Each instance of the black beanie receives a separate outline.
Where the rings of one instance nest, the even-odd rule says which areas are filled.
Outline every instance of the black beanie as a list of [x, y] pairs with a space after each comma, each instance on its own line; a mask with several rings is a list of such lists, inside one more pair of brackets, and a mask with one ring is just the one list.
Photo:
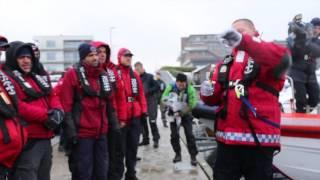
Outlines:
[[320, 18], [316, 17], [312, 19], [310, 23], [314, 26], [320, 26]]
[[176, 77], [176, 81], [185, 82], [187, 82], [187, 76], [186, 75], [182, 73], [178, 73]]
[[19, 50], [17, 53], [17, 56], [18, 58], [22, 56], [27, 56], [32, 57], [32, 53], [29, 47], [23, 47], [20, 49]]
[[86, 59], [84, 58], [89, 54], [93, 52], [97, 52], [97, 51], [96, 47], [93, 46], [87, 43], [84, 43], [80, 45], [78, 49], [79, 53], [80, 60]]

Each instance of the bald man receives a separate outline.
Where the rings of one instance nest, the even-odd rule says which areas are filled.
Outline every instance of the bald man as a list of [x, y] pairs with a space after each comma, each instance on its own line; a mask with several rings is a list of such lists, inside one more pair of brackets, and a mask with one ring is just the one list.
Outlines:
[[217, 64], [210, 82], [204, 82], [201, 87], [201, 97], [204, 102], [209, 105], [216, 105], [220, 107], [219, 109], [216, 126], [216, 137], [218, 144], [217, 153], [217, 157], [214, 169], [214, 180], [227, 180], [240, 179], [243, 175], [247, 180], [266, 179], [273, 179], [272, 166], [273, 155], [275, 151], [280, 149], [280, 108], [278, 102], [278, 95], [284, 84], [284, 74], [290, 64], [291, 59], [286, 48], [277, 45], [273, 43], [265, 42], [258, 38], [259, 34], [251, 20], [247, 19], [238, 19], [232, 23], [232, 29], [227, 31], [221, 36], [223, 43], [234, 48], [231, 55], [227, 56], [222, 63]]

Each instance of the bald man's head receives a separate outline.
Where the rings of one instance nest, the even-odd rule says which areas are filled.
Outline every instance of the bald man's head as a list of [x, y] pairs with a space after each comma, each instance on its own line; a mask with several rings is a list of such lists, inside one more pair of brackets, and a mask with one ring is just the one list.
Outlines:
[[257, 30], [256, 29], [253, 22], [249, 19], [239, 19], [235, 20], [232, 24], [232, 27], [236, 30], [241, 33], [246, 34], [253, 36], [257, 36], [258, 34]]

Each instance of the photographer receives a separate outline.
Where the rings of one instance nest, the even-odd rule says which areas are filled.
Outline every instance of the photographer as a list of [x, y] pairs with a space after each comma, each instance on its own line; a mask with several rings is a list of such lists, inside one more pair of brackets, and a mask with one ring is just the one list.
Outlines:
[[319, 87], [315, 73], [317, 64], [316, 58], [320, 57], [320, 42], [319, 38], [320, 32], [320, 18], [313, 18], [310, 23], [303, 23], [301, 15], [296, 15], [293, 22], [289, 23], [289, 36], [287, 40], [290, 49], [292, 54], [292, 66], [290, 70], [289, 75], [293, 78], [294, 82], [296, 105], [296, 112], [303, 113], [307, 113], [307, 106], [310, 106], [309, 112], [312, 111], [312, 108], [316, 107], [319, 101]]

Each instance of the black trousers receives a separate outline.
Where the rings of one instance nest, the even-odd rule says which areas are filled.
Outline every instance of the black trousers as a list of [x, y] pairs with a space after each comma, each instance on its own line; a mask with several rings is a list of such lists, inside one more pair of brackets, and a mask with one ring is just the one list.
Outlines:
[[[118, 173], [118, 177], [122, 178], [125, 168], [123, 167], [126, 166], [126, 178], [135, 177], [136, 173], [135, 169], [136, 163], [139, 140], [139, 138], [141, 131], [141, 127], [140, 118], [133, 118], [129, 124], [125, 127], [121, 129], [121, 137], [122, 135], [121, 142], [123, 143], [122, 148], [123, 146], [123, 153], [121, 157], [122, 158], [122, 162], [120, 170], [116, 173]], [[125, 161], [125, 165], [124, 166], [124, 161]]]
[[18, 159], [15, 166], [13, 170], [10, 174], [9, 176], [9, 180], [50, 180], [50, 174], [52, 163], [52, 148], [50, 139], [29, 139], [25, 147], [25, 148]]
[[111, 180], [121, 180], [121, 176], [122, 177], [118, 172], [122, 172], [121, 171], [123, 167], [123, 153], [124, 155], [123, 148], [123, 143], [121, 142], [122, 138], [122, 135], [120, 129], [116, 130], [117, 129], [110, 129], [110, 130], [108, 134], [108, 138], [109, 158], [109, 162], [108, 179]]
[[[306, 106], [308, 105], [311, 107], [316, 107], [319, 101], [319, 86], [316, 80], [316, 79], [313, 81], [302, 82], [298, 81], [294, 81], [295, 93], [296, 104], [297, 110], [296, 112], [305, 113], [306, 111]], [[308, 94], [308, 99], [307, 97]]]
[[160, 103], [159, 108], [160, 106], [161, 118], [163, 122], [167, 122], [166, 119], [165, 112], [166, 114], [166, 109], [164, 104]]
[[69, 157], [69, 166], [72, 176], [72, 180], [107, 180], [108, 160], [108, 154], [107, 135], [102, 135], [98, 138], [79, 138], [77, 144], [73, 148], [71, 153]]
[[64, 147], [65, 148], [67, 143], [66, 138], [65, 129], [64, 131], [65, 127], [64, 129], [64, 123], [61, 123], [63, 124], [59, 127], [60, 133], [59, 131], [60, 136], [59, 141], [59, 146]]
[[[195, 142], [195, 138], [193, 134], [192, 127], [192, 123], [193, 117], [189, 115], [181, 118], [181, 125], [184, 129], [185, 135], [186, 137], [188, 150], [190, 155], [195, 155], [198, 153]], [[180, 136], [176, 121], [175, 119], [175, 121], [170, 123], [171, 135], [171, 144], [175, 153], [181, 153], [180, 138]]]
[[7, 180], [9, 171], [9, 169], [4, 167], [1, 165], [0, 166], [0, 180]]
[[272, 180], [273, 178], [272, 168], [273, 154], [276, 149], [269, 147], [265, 147], [259, 148], [255, 146], [254, 147], [248, 146], [232, 145], [228, 145], [218, 142], [217, 155], [216, 154], [217, 159], [214, 168], [214, 174], [213, 176], [215, 180], [239, 180], [243, 175], [246, 180]]
[[158, 100], [156, 95], [153, 95], [147, 98], [148, 109], [148, 113], [149, 117], [148, 119], [141, 119], [142, 129], [143, 141], [145, 141], [149, 142], [149, 129], [148, 124], [149, 124], [153, 138], [153, 141], [158, 141], [160, 138], [159, 130], [158, 129], [156, 119], [157, 121], [158, 104]]

